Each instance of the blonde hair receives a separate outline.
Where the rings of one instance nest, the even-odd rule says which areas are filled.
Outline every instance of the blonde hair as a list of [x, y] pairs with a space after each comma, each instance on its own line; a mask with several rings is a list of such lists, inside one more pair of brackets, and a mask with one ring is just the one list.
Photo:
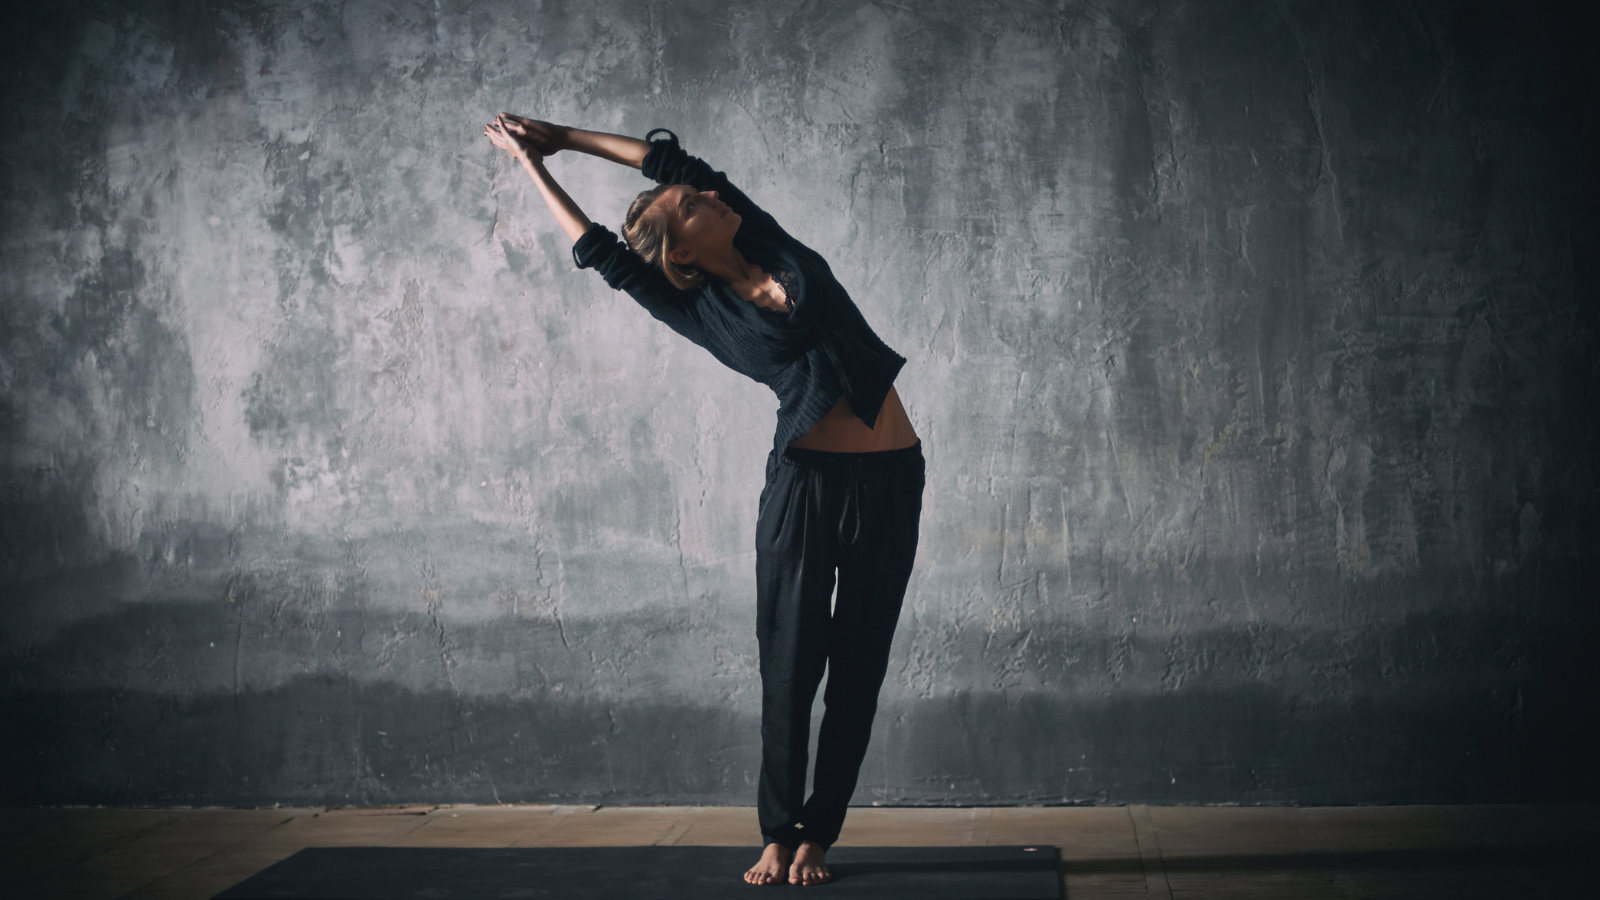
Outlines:
[[663, 184], [642, 192], [631, 202], [622, 227], [622, 234], [629, 247], [647, 262], [660, 267], [671, 284], [683, 291], [695, 288], [704, 283], [705, 275], [697, 267], [673, 263], [669, 257], [676, 243], [669, 226], [669, 217], [662, 212], [646, 215], [655, 202], [670, 185]]

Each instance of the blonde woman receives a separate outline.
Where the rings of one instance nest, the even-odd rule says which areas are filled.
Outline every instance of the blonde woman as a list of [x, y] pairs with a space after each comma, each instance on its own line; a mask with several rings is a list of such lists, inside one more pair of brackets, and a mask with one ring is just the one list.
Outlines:
[[[797, 240], [711, 166], [682, 150], [674, 134], [658, 128], [642, 140], [502, 114], [484, 128], [488, 139], [520, 161], [571, 240], [577, 267], [596, 269], [612, 288], [627, 292], [652, 315], [741, 374], [771, 387], [779, 400], [777, 428], [759, 503], [757, 529], [757, 628], [763, 696], [758, 811], [765, 851], [743, 877], [752, 884], [819, 884], [830, 880], [824, 853], [837, 839], [864, 758], [892, 640], [915, 555], [925, 478], [922, 448], [893, 384], [905, 360], [878, 338], [821, 256]], [[637, 169], [658, 184], [634, 198], [621, 228], [626, 244], [605, 226], [591, 222], [544, 168], [543, 158], [562, 150], [579, 151]], [[804, 798], [811, 705], [825, 668], [828, 673], [811, 795]]]

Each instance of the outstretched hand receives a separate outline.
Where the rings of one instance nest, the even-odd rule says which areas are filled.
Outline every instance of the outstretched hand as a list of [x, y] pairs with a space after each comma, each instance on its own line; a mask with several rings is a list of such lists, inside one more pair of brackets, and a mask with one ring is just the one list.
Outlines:
[[551, 210], [570, 238], [576, 241], [586, 233], [592, 223], [541, 164], [543, 158], [565, 148], [573, 146], [568, 139], [572, 130], [546, 123], [502, 113], [484, 127], [484, 133], [494, 146], [511, 154], [535, 182]]
[[501, 114], [493, 121], [485, 126], [484, 133], [494, 146], [507, 152], [519, 160], [536, 161], [548, 154], [539, 152], [538, 147], [516, 128], [519, 128], [508, 120], [506, 114]]
[[532, 161], [557, 153], [565, 144], [567, 129], [548, 122], [533, 120], [507, 113], [500, 113], [485, 129], [485, 133], [494, 145], [520, 158], [526, 154]]

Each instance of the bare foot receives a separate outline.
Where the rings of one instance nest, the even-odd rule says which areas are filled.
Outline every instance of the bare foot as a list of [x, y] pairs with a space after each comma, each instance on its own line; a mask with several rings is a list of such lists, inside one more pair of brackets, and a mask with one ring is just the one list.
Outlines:
[[766, 846], [759, 862], [744, 874], [744, 880], [748, 883], [758, 885], [780, 884], [784, 878], [784, 874], [790, 867], [791, 851], [779, 843], [771, 843]]
[[825, 865], [825, 850], [812, 842], [804, 841], [795, 854], [793, 863], [789, 870], [789, 884], [812, 885], [825, 883], [831, 880], [831, 873]]

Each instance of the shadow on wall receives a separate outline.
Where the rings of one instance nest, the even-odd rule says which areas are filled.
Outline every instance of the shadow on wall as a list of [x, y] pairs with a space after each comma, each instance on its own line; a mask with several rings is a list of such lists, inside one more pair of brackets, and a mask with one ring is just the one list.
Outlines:
[[[1522, 682], [1509, 692], [1492, 687], [1511, 660], [1493, 658], [1493, 641], [1510, 624], [1438, 613], [1415, 617], [1370, 640], [1399, 654], [1432, 653], [1427, 669], [1404, 678], [1357, 677], [1364, 686], [1345, 702], [1312, 699], [1302, 679], [1232, 681], [1198, 675], [1176, 689], [1073, 696], [1071, 690], [968, 692], [918, 699], [889, 684], [855, 801], [859, 804], [1256, 803], [1348, 804], [1565, 800], [1593, 795], [1593, 777], [1584, 774], [1587, 697], [1576, 695], [1574, 672], [1521, 670]], [[295, 675], [270, 688], [172, 695], [152, 689], [84, 688], [61, 683], [59, 673], [85, 670], [70, 658], [107, 641], [84, 641], [82, 623], [25, 657], [12, 655], [2, 670], [7, 725], [1, 758], [8, 774], [0, 801], [8, 804], [209, 805], [555, 802], [750, 804], [760, 751], [755, 711], [686, 701], [598, 700], [586, 692], [518, 691], [476, 695], [443, 689], [419, 689], [328, 671]], [[93, 628], [142, 636], [147, 647], [212, 629], [198, 604], [173, 603], [153, 622], [147, 606], [102, 618]], [[568, 626], [576, 658], [641, 626], [580, 623]], [[1041, 653], [1062, 657], [1106, 655], [1073, 629], [1034, 638]], [[548, 645], [540, 662], [559, 668], [560, 641], [532, 639], [528, 623], [490, 621], [470, 628], [508, 634], [520, 646]], [[1188, 635], [1192, 653], [1212, 655], [1262, 636], [1215, 632]], [[687, 654], [701, 633], [662, 639], [663, 656]], [[1130, 668], [1162, 659], [1162, 646], [1132, 646]], [[367, 614], [373, 635], [400, 630], [393, 616]], [[1545, 658], [1581, 659], [1577, 647], [1539, 647]]]

